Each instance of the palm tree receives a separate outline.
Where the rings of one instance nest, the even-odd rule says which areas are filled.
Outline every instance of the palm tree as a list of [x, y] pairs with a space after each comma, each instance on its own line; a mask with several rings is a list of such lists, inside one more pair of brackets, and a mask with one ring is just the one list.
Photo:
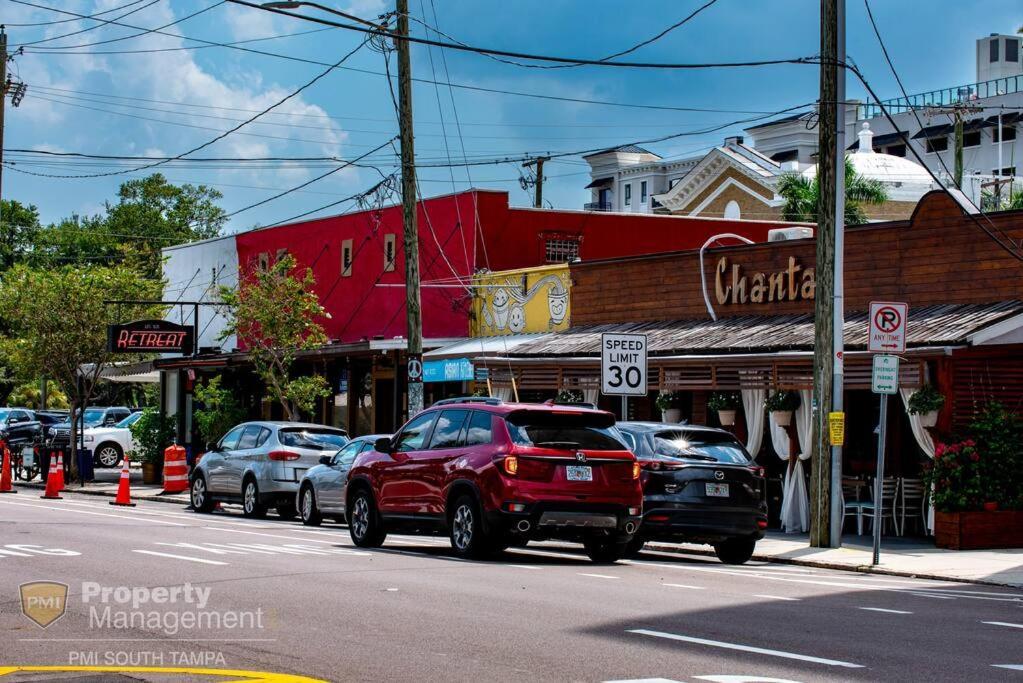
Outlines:
[[[798, 172], [782, 175], [778, 187], [778, 192], [785, 200], [782, 211], [784, 220], [820, 223], [819, 210], [820, 187], [818, 174], [809, 179]], [[888, 191], [880, 181], [864, 177], [856, 171], [848, 157], [845, 158], [845, 224], [852, 225], [866, 223], [868, 218], [862, 207], [866, 205], [880, 205], [889, 200]]]

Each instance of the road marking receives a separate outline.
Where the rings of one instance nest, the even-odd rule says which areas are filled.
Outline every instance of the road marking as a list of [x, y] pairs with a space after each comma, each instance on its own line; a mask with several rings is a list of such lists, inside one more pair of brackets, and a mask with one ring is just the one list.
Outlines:
[[1023, 664], [994, 664], [990, 666], [997, 668], [1002, 668], [1012, 670], [1023, 671]]
[[763, 594], [754, 594], [754, 597], [786, 601], [798, 601], [801, 599], [796, 598]]
[[540, 569], [535, 566], [516, 564], [510, 564], [506, 566], [513, 567], [523, 569], [531, 570], [535, 570]]
[[264, 532], [246, 531], [235, 529], [228, 529], [208, 526], [204, 526], [205, 529], [231, 533], [248, 534], [303, 542], [304, 543], [317, 543], [326, 544], [332, 546], [340, 553], [359, 556], [369, 556], [371, 553], [364, 551], [357, 551], [336, 541], [319, 540], [315, 539], [274, 534]]
[[1019, 624], [1006, 622], [990, 621], [982, 621], [983, 624], [1002, 626], [1006, 627], [1023, 629], [1023, 624]]
[[954, 600], [957, 598], [954, 596], [941, 595], [928, 593], [927, 592], [909, 591], [911, 595], [919, 597], [924, 597], [936, 599], [949, 600]]
[[616, 576], [600, 574], [590, 573], [577, 573], [578, 575], [583, 576], [595, 578], [606, 579], [618, 579], [621, 577]]
[[847, 662], [751, 646], [712, 640], [643, 629], [630, 629], [625, 632], [659, 638], [746, 652], [827, 665], [849, 668], [863, 668], [862, 665]]
[[858, 609], [862, 610], [878, 612], [885, 613], [907, 615], [913, 612], [908, 611], [889, 609], [884, 608], [868, 607], [858, 607]]
[[149, 555], [183, 560], [212, 565], [228, 565], [229, 563], [225, 562], [193, 557], [152, 551], [133, 549], [132, 552]]
[[108, 517], [129, 521], [146, 522], [175, 526], [184, 527], [189, 525], [179, 523], [156, 519], [134, 517], [116, 514], [94, 512], [75, 508], [68, 508], [61, 506], [34, 504], [15, 503], [10, 501], [5, 500], [0, 503], [28, 508], [50, 510], [74, 514], [85, 514]]
[[663, 586], [668, 587], [687, 589], [696, 590], [703, 590], [706, 588], [699, 586], [692, 585], [673, 583], [662, 583]]

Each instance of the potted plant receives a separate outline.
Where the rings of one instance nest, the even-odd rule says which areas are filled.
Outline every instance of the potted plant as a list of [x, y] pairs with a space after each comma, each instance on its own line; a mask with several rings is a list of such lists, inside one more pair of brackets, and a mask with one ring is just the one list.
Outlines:
[[161, 480], [164, 449], [172, 443], [174, 432], [174, 425], [157, 410], [148, 407], [131, 427], [132, 434], [135, 444], [134, 452], [141, 463], [144, 484], [158, 484]]
[[710, 397], [707, 404], [708, 409], [717, 411], [720, 423], [724, 426], [731, 426], [735, 425], [736, 419], [736, 412], [740, 403], [740, 398], [738, 392], [715, 392]]
[[909, 412], [920, 416], [922, 427], [934, 427], [937, 421], [938, 413], [943, 406], [946, 398], [931, 385], [926, 385], [912, 394], [908, 402]]
[[769, 395], [765, 402], [766, 409], [772, 416], [775, 424], [782, 427], [786, 427], [791, 424], [794, 411], [800, 406], [800, 398], [798, 393], [791, 391], [776, 391]]
[[583, 396], [581, 392], [573, 390], [562, 389], [557, 395], [554, 401], [555, 404], [563, 404], [570, 405], [583, 403]]
[[676, 424], [681, 422], [681, 395], [677, 392], [660, 392], [656, 399], [656, 405], [662, 416], [662, 421], [666, 423]]

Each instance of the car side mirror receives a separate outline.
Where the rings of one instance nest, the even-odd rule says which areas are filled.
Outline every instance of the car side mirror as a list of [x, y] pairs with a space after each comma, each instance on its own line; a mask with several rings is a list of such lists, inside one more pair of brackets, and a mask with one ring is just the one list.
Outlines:
[[321, 455], [319, 458], [319, 464], [324, 465], [331, 465], [333, 461], [333, 456], [327, 455]]
[[207, 442], [205, 449], [208, 452], [214, 453], [220, 451], [218, 444], [214, 442]]
[[389, 454], [395, 451], [390, 438], [384, 437], [380, 437], [374, 443], [374, 449], [379, 453]]

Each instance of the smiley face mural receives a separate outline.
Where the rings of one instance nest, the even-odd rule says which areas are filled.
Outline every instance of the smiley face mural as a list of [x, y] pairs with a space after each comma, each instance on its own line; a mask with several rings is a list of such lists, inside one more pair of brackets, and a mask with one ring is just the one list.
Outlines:
[[479, 274], [474, 279], [475, 290], [472, 329], [473, 336], [493, 336], [526, 333], [540, 333], [567, 329], [570, 324], [570, 302], [569, 297], [571, 282], [568, 265], [554, 265], [510, 271]]

